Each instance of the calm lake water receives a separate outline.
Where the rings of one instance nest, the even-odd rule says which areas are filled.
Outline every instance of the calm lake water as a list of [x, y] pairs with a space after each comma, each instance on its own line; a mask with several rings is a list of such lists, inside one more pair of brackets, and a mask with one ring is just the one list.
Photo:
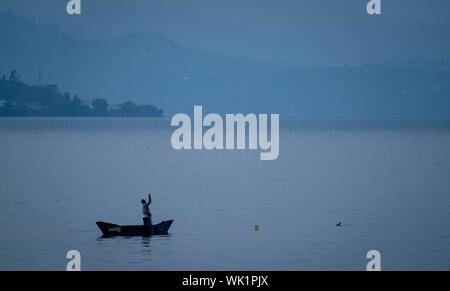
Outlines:
[[[260, 161], [258, 151], [176, 151], [171, 148], [169, 120], [137, 119], [0, 119], [0, 270], [66, 270], [66, 251], [73, 249], [81, 251], [82, 270], [365, 270], [367, 250], [380, 250], [383, 270], [450, 270], [450, 123], [348, 122], [316, 122], [284, 121], [280, 133], [280, 155], [277, 161]], [[141, 224], [140, 200], [152, 192], [153, 203], [151, 208], [154, 222], [175, 219], [169, 235], [146, 238], [102, 238], [95, 221], [100, 220], [122, 224]], [[344, 227], [333, 226], [340, 221], [344, 222]], [[254, 224], [259, 224], [259, 231], [254, 231]]]

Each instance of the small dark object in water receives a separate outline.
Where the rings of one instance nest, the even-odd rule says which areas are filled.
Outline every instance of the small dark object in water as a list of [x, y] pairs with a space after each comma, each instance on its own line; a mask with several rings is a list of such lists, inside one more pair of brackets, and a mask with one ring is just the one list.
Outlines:
[[103, 222], [99, 221], [95, 223], [97, 224], [104, 236], [141, 236], [160, 235], [164, 235], [168, 234], [168, 230], [173, 222], [173, 220], [168, 220], [152, 226], [152, 233], [150, 234], [148, 227], [143, 225], [126, 225], [122, 226], [120, 225]]
[[337, 226], [342, 226], [342, 223], [340, 222], [335, 225]]

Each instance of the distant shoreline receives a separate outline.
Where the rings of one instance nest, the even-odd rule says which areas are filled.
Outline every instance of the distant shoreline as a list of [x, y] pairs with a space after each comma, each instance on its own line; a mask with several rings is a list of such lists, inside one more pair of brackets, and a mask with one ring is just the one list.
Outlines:
[[67, 92], [60, 92], [58, 86], [53, 84], [46, 84], [32, 85], [26, 84], [21, 81], [21, 76], [17, 70], [11, 70], [9, 77], [3, 76], [0, 80], [0, 117], [54, 117], [58, 118], [65, 117], [108, 117], [112, 118], [123, 117], [150, 117], [159, 118], [164, 117], [163, 110], [151, 104], [136, 104], [132, 101], [128, 101], [118, 104], [111, 104], [105, 99], [97, 98], [91, 101], [83, 100], [79, 98], [77, 94], [73, 95]]

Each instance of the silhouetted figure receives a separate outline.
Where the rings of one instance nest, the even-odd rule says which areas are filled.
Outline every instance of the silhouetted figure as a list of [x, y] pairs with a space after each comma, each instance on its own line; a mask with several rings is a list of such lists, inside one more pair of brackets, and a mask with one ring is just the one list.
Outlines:
[[141, 200], [142, 206], [143, 220], [143, 224], [148, 227], [148, 228], [150, 232], [150, 236], [152, 233], [152, 223], [151, 214], [149, 208], [150, 203], [151, 205], [151, 196], [149, 193], [148, 198], [148, 202], [147, 202], [143, 199]]
[[342, 223], [340, 222], [335, 225], [337, 226], [342, 226]]

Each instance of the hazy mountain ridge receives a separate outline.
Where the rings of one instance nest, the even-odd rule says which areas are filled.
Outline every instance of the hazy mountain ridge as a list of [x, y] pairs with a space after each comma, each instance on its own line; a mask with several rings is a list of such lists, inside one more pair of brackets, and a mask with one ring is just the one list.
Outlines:
[[376, 119], [393, 118], [406, 119], [421, 118], [444, 119], [450, 117], [450, 73], [448, 60], [397, 60], [378, 65], [368, 65], [356, 67], [302, 67], [288, 68], [186, 48], [160, 34], [152, 32], [137, 32], [115, 40], [89, 41], [78, 40], [67, 36], [55, 27], [32, 23], [9, 12], [0, 12], [0, 72], [6, 74], [12, 69], [18, 69], [26, 81], [36, 83], [41, 72], [43, 82], [57, 84], [65, 91], [76, 93], [83, 99], [105, 98], [117, 103], [129, 99], [141, 103], [152, 103], [168, 112], [191, 111], [194, 104], [203, 104], [206, 111], [227, 112], [277, 112], [283, 115], [314, 118]]

